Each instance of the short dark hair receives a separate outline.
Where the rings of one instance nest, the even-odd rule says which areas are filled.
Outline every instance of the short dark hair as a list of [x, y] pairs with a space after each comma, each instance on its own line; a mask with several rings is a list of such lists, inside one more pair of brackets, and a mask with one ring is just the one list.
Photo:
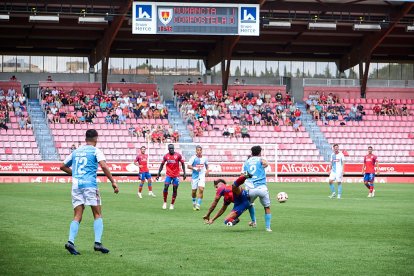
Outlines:
[[169, 144], [168, 147], [169, 150], [171, 148], [174, 149], [174, 145], [173, 144]]
[[145, 146], [141, 146], [141, 149], [144, 149], [142, 148], [146, 149], [146, 147]]
[[262, 150], [263, 149], [259, 146], [253, 146], [251, 149], [252, 156], [259, 156]]
[[218, 185], [220, 183], [227, 184], [227, 182], [223, 179], [216, 179], [218, 180], [214, 180], [213, 184], [214, 182], [214, 185]]
[[338, 144], [334, 144], [333, 147], [338, 146], [340, 146]]
[[94, 139], [94, 138], [98, 137], [98, 132], [94, 129], [90, 129], [86, 131], [86, 140], [90, 140], [89, 141]]
[[372, 146], [368, 146], [368, 149], [373, 149], [373, 147]]

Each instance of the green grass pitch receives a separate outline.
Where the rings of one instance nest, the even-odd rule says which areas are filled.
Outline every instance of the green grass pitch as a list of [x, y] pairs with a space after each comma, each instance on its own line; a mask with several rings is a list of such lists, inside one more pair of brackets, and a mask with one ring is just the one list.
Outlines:
[[[86, 209], [76, 242], [77, 249], [81, 252], [82, 256], [71, 256], [64, 248], [73, 212], [71, 207], [70, 184], [0, 184], [0, 275], [231, 275], [414, 275], [414, 186], [406, 184], [376, 184], [376, 198], [367, 198], [367, 189], [361, 184], [344, 184], [343, 200], [328, 200], [329, 190], [327, 183], [269, 183], [272, 200], [272, 234], [264, 231], [263, 209], [257, 200], [256, 205], [257, 229], [248, 228], [249, 214], [243, 214], [240, 223], [234, 227], [226, 227], [221, 217], [214, 225], [204, 225], [202, 218], [214, 197], [214, 188], [208, 183], [201, 211], [192, 211], [189, 182], [182, 182], [180, 186], [175, 210], [162, 210], [162, 184], [154, 183], [155, 198], [148, 197], [145, 186], [142, 200], [136, 197], [137, 184], [120, 184], [121, 194], [114, 195], [109, 184], [100, 184], [103, 201], [104, 229], [103, 244], [112, 251], [107, 255], [93, 252], [93, 221], [90, 209]], [[280, 204], [275, 200], [276, 193], [284, 190], [289, 196], [288, 203]]]

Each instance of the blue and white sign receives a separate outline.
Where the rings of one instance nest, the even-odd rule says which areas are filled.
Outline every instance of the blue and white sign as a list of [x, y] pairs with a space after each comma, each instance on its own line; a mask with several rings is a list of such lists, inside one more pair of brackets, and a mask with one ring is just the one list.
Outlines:
[[149, 2], [133, 2], [133, 7], [132, 30], [133, 34], [173, 34], [196, 35], [224, 35], [259, 36], [260, 30], [259, 18], [260, 14], [259, 5], [255, 4], [229, 4], [197, 3]]
[[154, 17], [155, 5], [154, 3], [135, 2], [133, 3], [132, 34], [156, 34], [156, 18]]
[[240, 13], [239, 34], [241, 36], [259, 36], [260, 28], [260, 22], [259, 17], [260, 13], [259, 9], [259, 5], [240, 5], [240, 10], [239, 8]]

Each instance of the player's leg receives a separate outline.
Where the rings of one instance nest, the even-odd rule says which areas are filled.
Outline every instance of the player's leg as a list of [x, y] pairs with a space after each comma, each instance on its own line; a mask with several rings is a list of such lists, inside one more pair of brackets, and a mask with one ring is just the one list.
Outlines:
[[369, 186], [370, 184], [369, 189], [371, 196], [371, 197], [375, 197], [375, 187], [374, 185], [375, 175], [373, 172], [371, 175], [370, 173]]
[[83, 205], [79, 205], [74, 208], [74, 218], [72, 221], [70, 225], [68, 241], [65, 245], [65, 248], [73, 255], [80, 255], [80, 252], [77, 251], [74, 244], [75, 244], [75, 240], [79, 230], [79, 226], [82, 219], [82, 217], [84, 209], [84, 205], [82, 204]]
[[233, 209], [226, 217], [224, 221], [224, 224], [228, 226], [233, 226], [237, 224], [240, 220], [238, 219], [238, 215], [236, 211]]
[[364, 185], [366, 186], [369, 191], [369, 193], [367, 197], [371, 197], [372, 193], [371, 194], [370, 184], [369, 180], [370, 182], [369, 176], [370, 174], [369, 173], [365, 173], [364, 175], [363, 182], [364, 180]]
[[143, 174], [141, 173], [139, 174], [140, 182], [137, 195], [140, 198], [142, 198], [142, 192], [143, 186], [145, 182], [145, 179]]
[[92, 211], [94, 218], [94, 232], [95, 236], [94, 249], [95, 251], [99, 251], [105, 254], [110, 252], [109, 251], [109, 250], [103, 246], [101, 242], [104, 226], [103, 227], [103, 222], [101, 210], [101, 205], [97, 205], [95, 206], [91, 206]]
[[253, 176], [250, 173], [246, 172], [245, 172], [241, 175], [234, 181], [233, 186], [238, 187], [243, 184], [244, 184], [244, 183], [247, 178], [251, 178]]
[[172, 180], [172, 178], [168, 176], [167, 176], [164, 183], [163, 198], [163, 207], [161, 208], [166, 209], [167, 207], [167, 201], [169, 185], [171, 184]]
[[198, 186], [198, 192], [196, 206], [196, 210], [200, 210], [200, 207], [202, 203], [203, 196], [205, 185], [205, 177], [201, 176], [203, 177], [199, 177]]
[[204, 186], [200, 186], [199, 184], [198, 190], [197, 201], [196, 206], [196, 210], [200, 210], [200, 209], [202, 203], [204, 188]]
[[155, 197], [155, 194], [153, 193], [152, 184], [151, 174], [148, 172], [147, 171], [146, 176], [149, 193], [148, 195], [154, 197]]
[[342, 180], [341, 178], [339, 182], [339, 179], [337, 182], [338, 186], [338, 190], [337, 199], [341, 199], [342, 195]]
[[196, 199], [197, 193], [198, 183], [198, 179], [192, 179], [191, 182], [192, 188], [191, 197], [192, 195], [192, 200], [193, 210], [196, 210], [197, 198]]
[[268, 190], [266, 186], [262, 186], [258, 189], [258, 193], [260, 200], [261, 203], [264, 208], [265, 214], [264, 216], [265, 222], [266, 231], [271, 232], [272, 232], [271, 227], [271, 220], [272, 216], [270, 206], [271, 205], [270, 196]]
[[172, 182], [173, 186], [173, 190], [172, 199], [170, 206], [170, 210], [173, 210], [174, 208], [175, 201], [177, 196], [179, 183], [179, 178], [177, 177], [175, 178], [174, 178]]
[[77, 234], [78, 234], [80, 222], [81, 222], [84, 209], [85, 199], [83, 191], [83, 189], [72, 189], [72, 203], [74, 210], [74, 217], [70, 225], [68, 242], [65, 244], [65, 248], [72, 254], [74, 255], [78, 255], [80, 254], [76, 249], [74, 245]]
[[329, 185], [331, 193], [332, 194], [328, 197], [331, 198], [335, 198], [336, 196], [334, 183], [333, 183], [335, 179], [335, 173], [331, 172], [329, 178]]

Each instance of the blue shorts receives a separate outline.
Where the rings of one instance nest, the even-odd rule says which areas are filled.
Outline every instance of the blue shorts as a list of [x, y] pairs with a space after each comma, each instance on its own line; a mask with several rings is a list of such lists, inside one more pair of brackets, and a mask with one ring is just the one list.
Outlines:
[[375, 174], [373, 173], [365, 173], [364, 176], [364, 182], [374, 182], [375, 176]]
[[179, 184], [179, 177], [174, 177], [166, 176], [165, 183], [165, 184], [170, 185], [171, 183], [175, 186], [178, 186]]
[[238, 197], [234, 197], [234, 206], [232, 210], [232, 212], [236, 212], [237, 214], [237, 216], [239, 216], [246, 210], [250, 207], [251, 203], [250, 204], [250, 199], [246, 190], [243, 190], [239, 196]]
[[151, 174], [148, 172], [144, 172], [139, 174], [139, 179], [143, 181], [143, 180], [147, 179], [151, 179]]

